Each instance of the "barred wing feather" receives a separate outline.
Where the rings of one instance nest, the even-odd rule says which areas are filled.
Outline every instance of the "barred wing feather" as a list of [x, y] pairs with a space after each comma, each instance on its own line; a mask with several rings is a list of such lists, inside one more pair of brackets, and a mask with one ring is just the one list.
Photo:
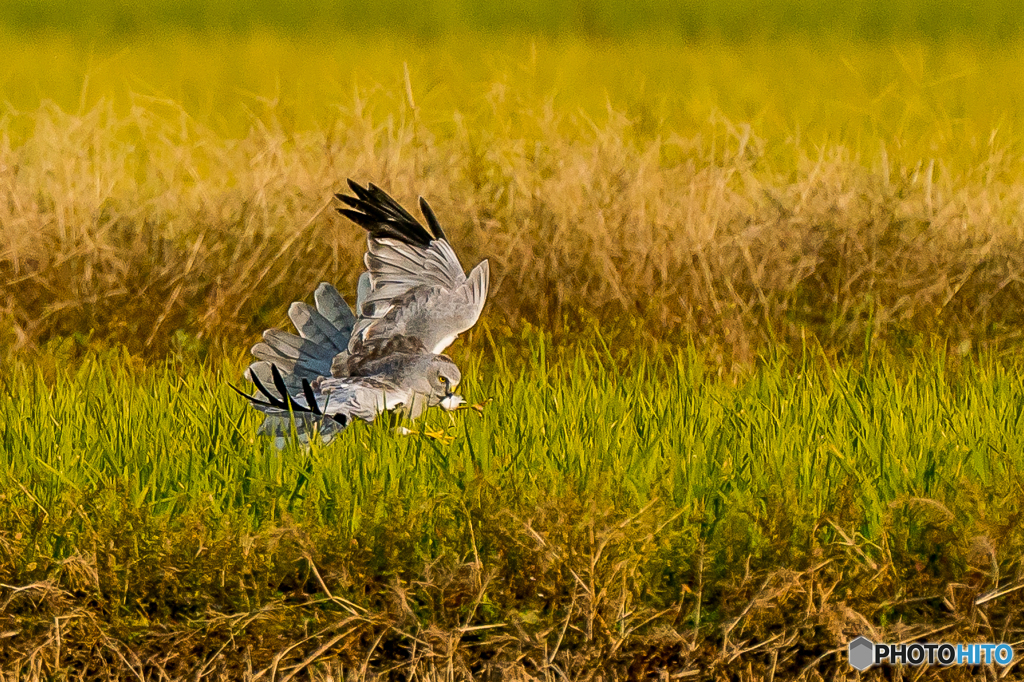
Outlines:
[[302, 302], [294, 302], [289, 309], [289, 316], [298, 331], [298, 335], [271, 328], [263, 333], [263, 341], [253, 346], [251, 352], [260, 361], [250, 365], [245, 377], [250, 379], [255, 375], [267, 385], [271, 382], [270, 364], [274, 364], [280, 369], [286, 385], [293, 391], [300, 389], [302, 379], [314, 380], [318, 377], [330, 375], [332, 358], [347, 348], [356, 318], [335, 287], [325, 282], [319, 285], [315, 293], [316, 309]]
[[357, 303], [357, 316], [348, 348], [349, 354], [357, 354], [362, 345], [400, 335], [416, 337], [430, 352], [439, 353], [459, 335], [475, 324], [486, 300], [489, 284], [489, 266], [486, 260], [477, 265], [468, 277], [429, 205], [422, 197], [419, 204], [428, 225], [422, 225], [388, 195], [373, 184], [364, 188], [350, 180], [349, 185], [356, 196], [338, 194], [338, 198], [350, 207], [338, 210], [368, 231], [367, 252], [365, 256], [367, 286], [360, 280], [362, 291]]

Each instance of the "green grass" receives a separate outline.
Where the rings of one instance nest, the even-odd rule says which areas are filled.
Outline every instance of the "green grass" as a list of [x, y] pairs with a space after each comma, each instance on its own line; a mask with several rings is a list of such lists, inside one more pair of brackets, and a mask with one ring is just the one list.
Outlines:
[[[277, 450], [254, 436], [257, 419], [226, 386], [241, 370], [231, 363], [214, 370], [174, 364], [149, 369], [116, 352], [73, 360], [58, 348], [45, 358], [6, 366], [1, 412], [0, 583], [4, 584], [3, 630], [18, 633], [6, 643], [5, 667], [46, 676], [74, 663], [94, 672], [98, 661], [129, 674], [117, 652], [133, 651], [142, 670], [194, 671], [198, 660], [226, 673], [278, 665], [291, 668], [318, 651], [332, 659], [315, 670], [403, 665], [422, 674], [438, 674], [450, 663], [476, 677], [501, 668], [516, 674], [562, 671], [728, 669], [738, 661], [764, 673], [775, 657], [787, 676], [808, 664], [824, 674], [844, 670], [845, 658], [830, 653], [871, 624], [883, 638], [896, 639], [945, 625], [943, 639], [993, 639], [992, 630], [978, 630], [982, 614], [1001, 640], [1016, 640], [1008, 614], [1020, 606], [1016, 593], [975, 607], [973, 598], [1011, 584], [1020, 570], [1024, 380], [1015, 364], [931, 354], [835, 363], [809, 351], [803, 358], [769, 357], [743, 376], [723, 376], [693, 349], [627, 358], [624, 351], [553, 349], [531, 332], [509, 353], [493, 349], [481, 334], [458, 350], [470, 402], [493, 398], [481, 412], [430, 413], [417, 436], [395, 437], [384, 423], [353, 426], [331, 445]], [[442, 429], [450, 442], [425, 434]]]

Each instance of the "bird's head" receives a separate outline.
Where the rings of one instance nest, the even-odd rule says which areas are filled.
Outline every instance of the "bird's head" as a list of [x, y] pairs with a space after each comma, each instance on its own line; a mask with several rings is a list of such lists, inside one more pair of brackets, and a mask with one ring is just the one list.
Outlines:
[[462, 398], [454, 393], [461, 380], [461, 372], [451, 359], [444, 355], [438, 355], [431, 359], [427, 369], [427, 378], [429, 386], [428, 401], [431, 406], [439, 405], [448, 410], [453, 409], [463, 402]]

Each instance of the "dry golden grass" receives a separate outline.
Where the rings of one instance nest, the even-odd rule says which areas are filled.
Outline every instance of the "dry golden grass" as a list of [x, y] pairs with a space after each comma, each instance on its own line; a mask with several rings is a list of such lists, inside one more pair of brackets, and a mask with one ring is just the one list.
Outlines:
[[[694, 578], [668, 607], [653, 608], [644, 572], [660, 561], [672, 571], [670, 546], [684, 538], [662, 532], [669, 521], [646, 509], [627, 519], [601, 510], [576, 508], [570, 500], [553, 500], [525, 520], [472, 508], [479, 530], [515, 549], [516, 565], [485, 566], [472, 556], [439, 558], [409, 579], [403, 570], [383, 577], [366, 548], [332, 545], [332, 536], [313, 541], [297, 528], [256, 535], [203, 543], [202, 521], [196, 519], [198, 537], [167, 548], [166, 562], [152, 576], [138, 575], [153, 557], [118, 567], [129, 550], [70, 557], [61, 562], [56, 579], [21, 585], [0, 604], [0, 618], [8, 638], [6, 680], [74, 679], [147, 680], [317, 680], [586, 680], [679, 679], [738, 680], [830, 679], [850, 672], [845, 653], [853, 632], [878, 641], [1010, 641], [1019, 634], [1020, 582], [1003, 591], [986, 587], [999, 577], [991, 555], [981, 551], [971, 558], [959, 579], [941, 576], [898, 546], [877, 547], [835, 525], [822, 527], [809, 548], [775, 548], [780, 554], [808, 552], [801, 569], [752, 565], [751, 557], [738, 557], [732, 570], [710, 569], [711, 557], [720, 550], [696, 541], [680, 569]], [[163, 605], [147, 601], [130, 610], [90, 598], [120, 589], [131, 595], [145, 579], [180, 601], [195, 598], [216, 604], [200, 616], [144, 611]], [[930, 667], [918, 679], [975, 679], [972, 666]], [[227, 612], [215, 605], [244, 588], [258, 605]], [[948, 532], [948, 524], [926, 525], [934, 540]], [[874, 668], [867, 679], [885, 679], [892, 669]], [[156, 521], [128, 514], [127, 521], [147, 526]], [[402, 550], [397, 532], [382, 539]], [[245, 568], [237, 576], [223, 562]], [[499, 615], [500, 622], [470, 625]]]
[[604, 121], [565, 117], [548, 107], [522, 113], [536, 133], [518, 135], [507, 128], [474, 129], [457, 119], [451, 135], [440, 137], [418, 123], [414, 106], [377, 119], [355, 104], [341, 111], [333, 127], [289, 134], [268, 115], [243, 139], [224, 139], [194, 123], [175, 103], [140, 100], [126, 116], [102, 104], [78, 116], [46, 105], [34, 115], [34, 128], [22, 144], [0, 137], [0, 282], [4, 345], [19, 350], [56, 337], [90, 333], [93, 339], [124, 344], [137, 353], [158, 357], [174, 346], [236, 348], [267, 326], [282, 322], [286, 301], [307, 296], [319, 280], [330, 280], [351, 292], [363, 248], [360, 230], [333, 213], [333, 195], [348, 177], [378, 183], [407, 203], [424, 194], [439, 213], [465, 262], [491, 257], [493, 291], [487, 315], [496, 327], [528, 321], [563, 330], [587, 317], [655, 339], [691, 335], [718, 344], [729, 359], [747, 360], [771, 337], [788, 344], [813, 335], [828, 349], [860, 346], [867, 331], [909, 345], [922, 334], [938, 333], [959, 343], [1007, 345], [1020, 339], [1023, 262], [1020, 163], [993, 144], [982, 166], [953, 175], [938, 160], [900, 168], [888, 165], [884, 145], [876, 159], [854, 159], [842, 145], [825, 148], [813, 157], [797, 152], [797, 168], [772, 168], [769, 144], [750, 135], [746, 126], [721, 120], [697, 139], [639, 134], [630, 119], [612, 110]]

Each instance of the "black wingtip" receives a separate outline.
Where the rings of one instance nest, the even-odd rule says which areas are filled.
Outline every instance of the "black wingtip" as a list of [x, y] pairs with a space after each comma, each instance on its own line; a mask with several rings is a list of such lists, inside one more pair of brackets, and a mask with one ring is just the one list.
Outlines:
[[310, 410], [314, 414], [319, 415], [323, 414], [316, 400], [316, 397], [308, 380], [304, 378], [302, 380], [302, 388], [305, 399], [309, 406]]
[[257, 398], [256, 397], [246, 393], [230, 383], [227, 385], [234, 391], [252, 404], [270, 407], [275, 406], [271, 403]]
[[347, 178], [347, 183], [349, 187], [357, 196], [361, 196], [366, 190], [363, 188], [351, 178]]
[[348, 195], [340, 193], [336, 193], [335, 198], [341, 201], [350, 206], [355, 205], [359, 203], [359, 199], [355, 197]]
[[275, 364], [271, 364], [271, 372], [275, 387], [281, 395], [284, 400], [285, 407], [290, 407], [293, 412], [313, 412], [313, 408], [308, 408], [298, 404], [290, 394], [280, 372]]
[[405, 243], [425, 248], [436, 239], [444, 239], [444, 235], [432, 213], [426, 214], [430, 230], [426, 228], [393, 198], [373, 183], [369, 183], [365, 188], [348, 178], [348, 184], [355, 196], [337, 193], [336, 198], [346, 204], [348, 208], [338, 208], [337, 211], [368, 231], [372, 237], [395, 239]]
[[[250, 377], [259, 392], [267, 398], [267, 405], [277, 408], [287, 409], [287, 404], [277, 398], [264, 386], [255, 373], [250, 373]], [[273, 369], [275, 365], [271, 365]]]
[[377, 222], [369, 216], [361, 212], [346, 208], [337, 208], [336, 211], [361, 227], [372, 232], [372, 228], [376, 225]]
[[288, 394], [287, 387], [279, 370], [276, 365], [272, 363], [271, 366], [271, 374], [275, 387], [282, 396], [287, 396]]
[[248, 394], [231, 384], [228, 384], [230, 388], [254, 405], [284, 410], [289, 410], [295, 413], [309, 413], [321, 418], [329, 417], [343, 428], [347, 426], [350, 420], [348, 416], [340, 413], [326, 415], [317, 402], [315, 393], [308, 379], [302, 379], [302, 387], [303, 395], [309, 406], [304, 406], [296, 402], [288, 391], [283, 378], [276, 364], [270, 363], [271, 373], [275, 389], [280, 393], [281, 397], [277, 397], [267, 389], [254, 373], [250, 373], [250, 378], [259, 392], [268, 399], [265, 401]]
[[434, 212], [426, 200], [421, 196], [419, 199], [419, 206], [435, 239], [447, 241], [447, 238]]

